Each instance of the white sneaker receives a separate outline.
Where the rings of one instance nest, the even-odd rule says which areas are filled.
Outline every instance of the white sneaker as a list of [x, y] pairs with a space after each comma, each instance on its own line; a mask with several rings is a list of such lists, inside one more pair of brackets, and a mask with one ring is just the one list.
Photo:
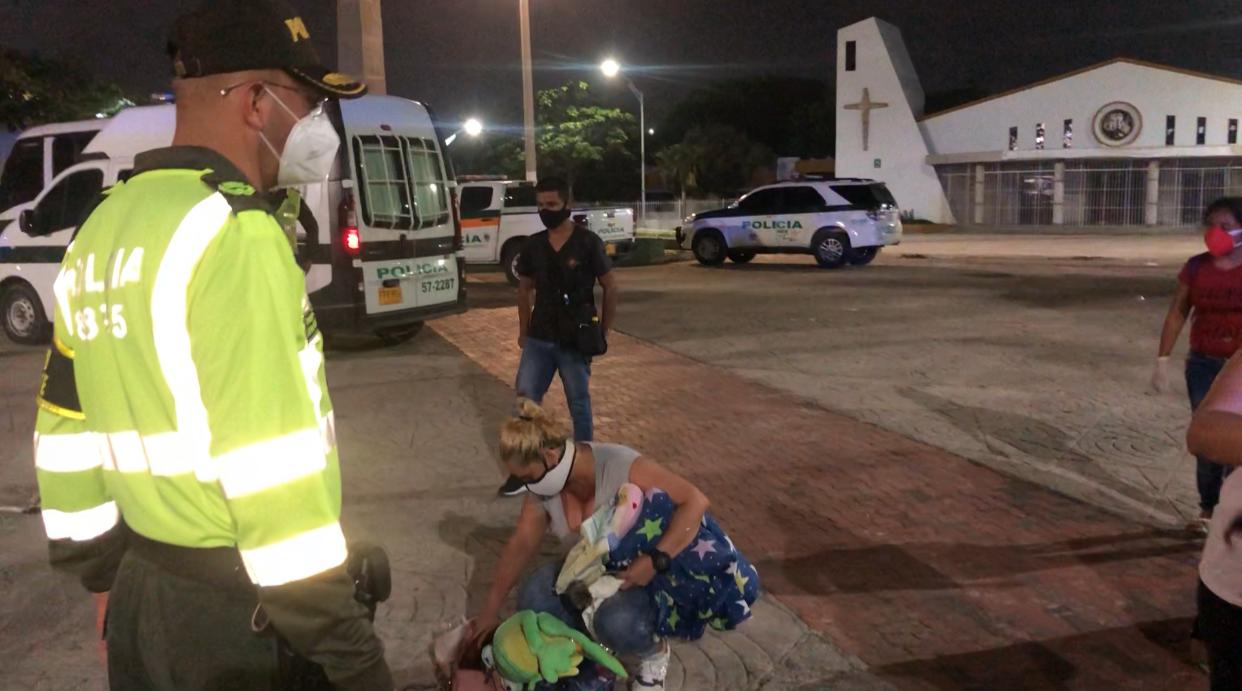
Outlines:
[[671, 649], [668, 641], [663, 641], [660, 648], [655, 652], [641, 659], [639, 663], [639, 668], [630, 686], [631, 691], [663, 691], [665, 679], [671, 656]]

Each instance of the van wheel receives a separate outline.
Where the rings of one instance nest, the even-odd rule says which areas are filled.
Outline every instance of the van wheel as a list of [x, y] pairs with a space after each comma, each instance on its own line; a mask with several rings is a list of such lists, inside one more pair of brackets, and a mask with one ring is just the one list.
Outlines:
[[423, 327], [423, 322], [416, 322], [416, 323], [394, 327], [379, 328], [375, 332], [383, 344], [390, 347], [399, 345], [412, 339], [420, 332]]
[[814, 235], [811, 248], [816, 260], [820, 267], [832, 269], [838, 268], [846, 264], [851, 250], [848, 238], [843, 232], [825, 229], [821, 229]]
[[706, 266], [718, 266], [724, 263], [728, 250], [722, 235], [717, 230], [706, 230], [696, 233], [692, 245], [692, 251], [697, 261]]
[[736, 250], [732, 250], [728, 252], [728, 258], [733, 262], [739, 264], [744, 264], [749, 262], [755, 258], [756, 253], [752, 251]]
[[519, 276], [517, 272], [517, 264], [524, 241], [525, 240], [516, 238], [509, 241], [503, 246], [501, 254], [501, 265], [509, 283], [516, 286], [519, 282]]
[[18, 282], [12, 285], [0, 295], [0, 313], [3, 317], [3, 328], [8, 337], [15, 343], [26, 345], [37, 345], [48, 341], [51, 329], [38, 295], [30, 285]]
[[877, 257], [880, 251], [879, 247], [871, 246], [873, 247], [854, 248], [849, 255], [848, 260], [851, 265], [862, 266], [869, 264]]

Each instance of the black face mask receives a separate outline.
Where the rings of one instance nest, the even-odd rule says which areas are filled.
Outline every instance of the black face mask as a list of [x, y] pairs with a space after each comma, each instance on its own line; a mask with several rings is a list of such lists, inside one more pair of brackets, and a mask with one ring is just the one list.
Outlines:
[[558, 227], [570, 217], [571, 213], [571, 209], [567, 206], [559, 210], [540, 209], [538, 213], [542, 222], [547, 229], [553, 229]]

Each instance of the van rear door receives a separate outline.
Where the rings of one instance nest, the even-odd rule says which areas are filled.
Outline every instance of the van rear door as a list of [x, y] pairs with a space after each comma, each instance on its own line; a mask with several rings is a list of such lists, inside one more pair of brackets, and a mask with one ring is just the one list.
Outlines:
[[463, 279], [456, 250], [457, 232], [449, 170], [441, 151], [440, 141], [427, 108], [413, 101], [389, 96], [374, 96], [340, 102], [350, 174], [355, 184], [344, 192], [355, 196], [356, 219], [367, 316], [394, 316], [397, 312], [451, 306], [458, 301]]

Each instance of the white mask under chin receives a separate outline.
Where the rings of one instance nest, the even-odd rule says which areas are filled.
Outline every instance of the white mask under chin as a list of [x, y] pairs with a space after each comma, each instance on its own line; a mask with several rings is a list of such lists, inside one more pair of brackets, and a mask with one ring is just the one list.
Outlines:
[[[286, 188], [321, 182], [330, 174], [340, 143], [339, 137], [323, 105], [320, 105], [295, 123], [286, 140], [283, 152], [278, 152], [268, 139], [260, 132], [260, 139], [280, 161], [275, 189]], [[272, 91], [264, 87], [268, 94], [292, 117], [297, 117]]]

